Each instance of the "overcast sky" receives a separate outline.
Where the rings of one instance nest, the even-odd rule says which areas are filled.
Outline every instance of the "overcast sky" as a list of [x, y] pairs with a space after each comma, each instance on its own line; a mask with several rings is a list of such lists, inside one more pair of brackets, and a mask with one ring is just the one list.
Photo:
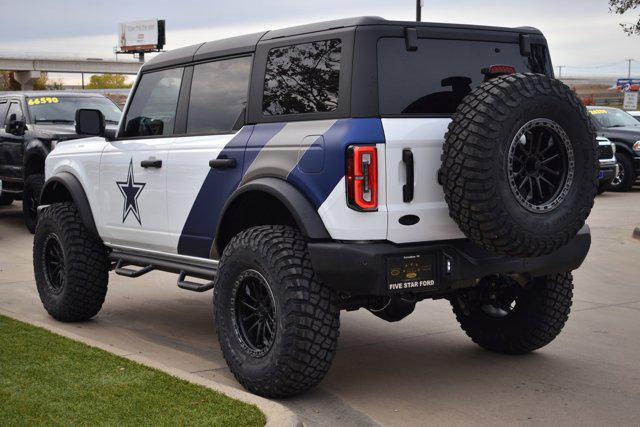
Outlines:
[[[66, 0], [62, 1], [30, 0], [27, 7], [20, 2], [13, 2], [11, 7], [5, 9], [3, 22], [0, 26], [0, 54], [94, 57], [113, 58], [113, 49], [117, 41], [117, 23], [135, 20], [159, 18], [166, 19], [167, 35], [166, 49], [257, 31], [338, 18], [368, 15], [380, 16], [388, 19], [415, 20], [415, 0], [264, 0], [260, 1], [238, 0], [101, 0]], [[637, 19], [638, 11], [623, 17], [608, 13], [608, 0], [537, 0], [533, 1], [505, 0], [424, 0], [423, 21], [466, 23], [503, 26], [533, 26], [542, 30], [548, 39], [554, 65], [567, 65], [566, 74], [599, 74], [610, 73], [626, 75], [626, 58], [636, 58], [634, 75], [640, 76], [640, 36], [627, 37], [617, 25], [621, 22], [631, 22]]]

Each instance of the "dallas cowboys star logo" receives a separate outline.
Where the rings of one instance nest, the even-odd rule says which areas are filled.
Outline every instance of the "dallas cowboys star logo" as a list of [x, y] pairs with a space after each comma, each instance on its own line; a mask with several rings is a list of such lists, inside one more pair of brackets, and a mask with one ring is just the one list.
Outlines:
[[127, 181], [123, 182], [116, 181], [117, 185], [124, 198], [123, 213], [123, 217], [122, 222], [124, 223], [129, 213], [132, 213], [140, 225], [142, 225], [137, 200], [146, 183], [141, 183], [135, 182], [133, 170], [132, 159], [131, 159], [129, 167]]

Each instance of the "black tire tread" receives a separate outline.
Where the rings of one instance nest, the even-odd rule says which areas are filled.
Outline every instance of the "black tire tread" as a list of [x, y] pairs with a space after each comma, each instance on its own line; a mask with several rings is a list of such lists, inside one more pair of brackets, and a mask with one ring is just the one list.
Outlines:
[[8, 194], [10, 193], [2, 192], [0, 195], [0, 206], [8, 206], [12, 204], [14, 200], [15, 199]]
[[[52, 317], [63, 322], [74, 322], [88, 320], [99, 312], [104, 302], [107, 291], [109, 268], [106, 249], [103, 244], [87, 231], [77, 210], [73, 203], [66, 202], [52, 205], [43, 209], [36, 231], [36, 235], [34, 239], [34, 269], [38, 292], [45, 308]], [[52, 228], [60, 237], [65, 260], [66, 281], [64, 285], [63, 297], [58, 302], [49, 294], [41, 260], [41, 245]]]
[[528, 309], [525, 316], [515, 319], [504, 318], [500, 320], [511, 324], [500, 323], [490, 318], [476, 307], [472, 307], [461, 298], [452, 298], [451, 303], [454, 314], [464, 332], [478, 345], [490, 351], [506, 354], [525, 354], [543, 347], [553, 341], [563, 328], [568, 318], [572, 304], [573, 290], [573, 279], [571, 273], [563, 273], [535, 279], [529, 294]]
[[[595, 142], [595, 131], [584, 108], [573, 91], [561, 82], [539, 74], [516, 74], [493, 79], [477, 87], [462, 102], [453, 116], [446, 135], [443, 149], [441, 171], [445, 196], [450, 216], [458, 225], [465, 235], [477, 244], [494, 253], [518, 257], [532, 257], [550, 253], [565, 245], [582, 227], [591, 210], [597, 187], [597, 146]], [[490, 160], [494, 155], [497, 138], [503, 123], [511, 110], [518, 107], [522, 101], [537, 96], [551, 96], [561, 101], [567, 102], [580, 112], [580, 119], [593, 135], [594, 144], [585, 150], [592, 150], [594, 174], [592, 191], [583, 192], [578, 214], [570, 226], [552, 236], [541, 235], [534, 230], [527, 230], [516, 226], [498, 200], [496, 187], [492, 175], [493, 164]]]
[[283, 352], [277, 364], [270, 373], [259, 378], [243, 376], [240, 365], [241, 361], [230, 351], [225, 342], [226, 326], [221, 320], [220, 312], [229, 308], [224, 306], [224, 301], [218, 297], [222, 283], [216, 283], [214, 290], [214, 302], [218, 335], [225, 359], [238, 382], [253, 393], [269, 397], [284, 397], [298, 394], [315, 386], [323, 379], [329, 369], [335, 353], [339, 331], [339, 310], [334, 292], [324, 284], [315, 274], [306, 248], [307, 241], [295, 228], [284, 226], [260, 226], [244, 230], [234, 237], [224, 251], [219, 268], [223, 269], [228, 260], [236, 256], [237, 251], [242, 248], [248, 248], [257, 253], [270, 264], [271, 273], [275, 273], [277, 285], [284, 287], [283, 315], [285, 320]]
[[32, 174], [27, 177], [24, 184], [23, 205], [23, 213], [25, 224], [29, 231], [33, 234], [35, 233], [37, 222], [37, 217], [30, 217], [30, 194], [28, 193], [35, 192], [38, 196], [38, 201], [44, 185], [45, 181], [43, 174]]

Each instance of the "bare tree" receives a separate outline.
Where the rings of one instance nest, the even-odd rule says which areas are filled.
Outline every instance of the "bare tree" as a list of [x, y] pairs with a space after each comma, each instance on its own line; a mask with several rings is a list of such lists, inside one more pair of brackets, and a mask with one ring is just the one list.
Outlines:
[[[612, 12], [621, 15], [625, 14], [626, 12], [633, 11], [638, 8], [640, 8], [640, 0], [609, 0], [610, 10]], [[626, 34], [630, 35], [640, 35], [640, 17], [635, 23], [631, 23], [627, 24], [626, 23], [620, 24]]]

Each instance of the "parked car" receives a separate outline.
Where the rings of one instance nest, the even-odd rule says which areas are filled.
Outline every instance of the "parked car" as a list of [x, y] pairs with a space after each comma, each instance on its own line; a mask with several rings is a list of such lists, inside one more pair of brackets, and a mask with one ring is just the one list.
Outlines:
[[625, 111], [615, 108], [609, 107], [589, 106], [588, 110], [599, 135], [603, 136], [607, 138], [616, 145], [616, 151], [615, 155], [618, 163], [619, 169], [618, 176], [615, 177], [608, 188], [613, 191], [627, 191], [631, 189], [640, 175], [640, 123], [633, 117]]
[[79, 137], [75, 130], [75, 112], [81, 108], [95, 108], [103, 113], [107, 126], [115, 130], [121, 114], [119, 107], [107, 98], [99, 94], [48, 91], [8, 92], [0, 93], [0, 121], [4, 124], [0, 129], [0, 177], [6, 184], [0, 196], [0, 204], [10, 204], [16, 199], [22, 199], [25, 224], [31, 232], [35, 232], [37, 216], [36, 210], [44, 180], [44, 168], [45, 158], [58, 142]]
[[547, 345], [562, 331], [572, 304], [572, 271], [581, 265], [590, 247], [590, 232], [585, 223], [597, 192], [598, 156], [595, 130], [575, 92], [555, 78], [543, 33], [530, 27], [505, 28], [395, 21], [366, 17], [320, 23], [199, 44], [158, 55], [141, 67], [116, 136], [104, 134], [101, 112], [85, 108], [78, 113], [78, 130], [95, 138], [61, 142], [46, 160], [46, 181], [33, 251], [35, 278], [42, 303], [50, 315], [61, 321], [82, 321], [97, 315], [106, 296], [110, 267], [119, 275], [138, 278], [155, 269], [178, 273], [177, 286], [194, 292], [213, 289], [215, 322], [220, 347], [232, 373], [249, 391], [274, 398], [298, 394], [318, 384], [330, 368], [338, 340], [340, 310], [366, 309], [385, 321], [396, 322], [411, 314], [417, 302], [426, 299], [448, 299], [463, 330], [483, 348], [500, 353], [525, 354]]
[[629, 111], [627, 112], [637, 120], [640, 122], [640, 111]]
[[619, 168], [616, 157], [615, 158], [616, 146], [611, 141], [606, 138], [598, 136], [597, 139], [599, 148], [598, 155], [600, 168], [598, 178], [599, 182], [598, 187], [598, 193], [600, 194], [609, 189], [612, 182], [619, 174]]

